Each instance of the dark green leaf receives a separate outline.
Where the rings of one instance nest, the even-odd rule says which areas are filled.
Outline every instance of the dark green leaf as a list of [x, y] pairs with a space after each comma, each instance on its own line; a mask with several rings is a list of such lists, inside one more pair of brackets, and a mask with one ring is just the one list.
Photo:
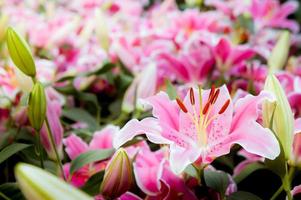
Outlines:
[[128, 87], [131, 83], [133, 79], [134, 78], [130, 76], [125, 74], [121, 74], [117, 77], [116, 78], [115, 83], [117, 86], [119, 91], [123, 93]]
[[224, 195], [229, 183], [229, 179], [227, 174], [221, 171], [204, 170], [204, 179], [207, 186], [213, 189], [218, 192], [223, 196], [225, 196]]
[[80, 98], [83, 101], [92, 103], [94, 108], [95, 108], [96, 114], [96, 119], [99, 120], [100, 116], [100, 108], [97, 97], [95, 94], [91, 93], [78, 93], [79, 100]]
[[186, 167], [184, 172], [188, 174], [189, 176], [194, 177], [199, 180], [200, 178], [198, 171], [191, 163], [190, 165], [189, 165]]
[[104, 171], [100, 171], [102, 172], [99, 172], [93, 175], [86, 183], [81, 189], [87, 193], [92, 196], [97, 196], [95, 195], [99, 194], [100, 190], [100, 186], [102, 182], [104, 175]]
[[1, 150], [0, 155], [0, 164], [11, 156], [20, 151], [32, 145], [20, 143], [14, 143], [10, 145]]
[[75, 158], [71, 163], [70, 172], [70, 174], [72, 174], [79, 169], [88, 164], [98, 161], [104, 160], [110, 157], [111, 157], [114, 152], [114, 149], [106, 149], [102, 150], [92, 150], [84, 153]]
[[257, 162], [253, 162], [255, 163], [252, 163], [246, 166], [239, 174], [234, 177], [234, 179], [237, 184], [247, 177], [251, 174], [257, 170], [263, 169], [266, 168], [263, 164]]
[[[25, 199], [20, 190], [18, 187], [17, 183], [6, 183], [1, 185], [0, 186], [0, 193], [6, 197], [3, 197], [2, 195], [2, 198], [8, 197], [9, 199], [16, 200], [21, 200]], [[1, 195], [0, 194], [0, 198], [1, 200]]]
[[103, 74], [111, 70], [115, 67], [115, 64], [113, 63], [108, 62], [106, 63], [100, 68], [95, 71], [87, 73], [86, 75], [98, 75]]
[[262, 200], [261, 198], [251, 193], [242, 191], [238, 191], [234, 193], [233, 193], [225, 199], [228, 200]]
[[99, 125], [93, 116], [92, 116], [86, 111], [82, 109], [78, 108], [70, 108], [72, 109], [67, 109], [63, 110], [63, 111], [62, 115], [65, 117], [77, 122], [83, 122], [87, 124], [89, 129], [94, 131], [100, 128]]

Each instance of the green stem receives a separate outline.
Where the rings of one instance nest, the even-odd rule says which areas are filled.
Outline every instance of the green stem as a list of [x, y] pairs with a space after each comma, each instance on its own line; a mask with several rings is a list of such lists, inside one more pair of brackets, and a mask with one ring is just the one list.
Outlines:
[[40, 164], [41, 168], [44, 169], [43, 154], [41, 146], [40, 134], [39, 131], [35, 130], [35, 132], [37, 140], [37, 146], [39, 154]]
[[271, 198], [270, 200], [275, 200], [283, 190], [283, 186], [282, 184], [279, 188], [274, 194]]
[[289, 171], [287, 171], [287, 172], [283, 179], [283, 187], [286, 192], [287, 196], [287, 198], [288, 200], [292, 200], [293, 199], [291, 193], [291, 185], [292, 177], [294, 173], [294, 167], [290, 167]]
[[62, 177], [63, 175], [64, 180], [66, 180], [64, 173], [63, 166], [58, 153], [55, 142], [53, 137], [52, 130], [51, 130], [47, 116], [46, 116], [45, 120], [48, 131], [47, 130], [48, 134], [49, 137], [50, 141], [50, 142], [52, 146], [53, 151], [54, 150], [57, 161], [57, 165], [58, 164], [61, 171]]
[[128, 115], [129, 114], [127, 114], [124, 112], [122, 112], [117, 119], [113, 120], [112, 123], [116, 125], [120, 125], [124, 122]]

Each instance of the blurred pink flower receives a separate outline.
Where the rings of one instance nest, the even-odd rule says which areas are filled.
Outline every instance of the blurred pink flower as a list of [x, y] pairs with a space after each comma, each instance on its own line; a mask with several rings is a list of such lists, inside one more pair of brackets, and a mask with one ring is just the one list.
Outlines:
[[275, 0], [252, 0], [251, 3], [250, 7], [250, 11], [251, 15], [254, 20], [256, 30], [259, 30], [265, 27], [280, 28], [285, 28], [289, 29], [295, 33], [299, 31], [299, 27], [298, 23], [292, 20], [287, 19], [289, 15], [293, 13], [297, 10], [298, 6], [298, 5], [297, 1], [289, 1], [281, 5], [280, 5], [279, 1]]
[[190, 200], [197, 199], [194, 195], [185, 184], [183, 180], [179, 177], [174, 174], [170, 169], [169, 162], [164, 158], [167, 153], [165, 148], [154, 152], [151, 151], [146, 143], [145, 144], [139, 151], [133, 164], [134, 172], [136, 180], [137, 185], [142, 191], [148, 195], [147, 199], [176, 199], [178, 198]]
[[[54, 88], [50, 87], [49, 86], [46, 90], [47, 100], [47, 108], [46, 113], [51, 131], [53, 135], [54, 141], [56, 145], [59, 155], [62, 159], [63, 153], [62, 149], [63, 131], [64, 131], [62, 125], [60, 121], [60, 118], [62, 110], [62, 105], [64, 104], [64, 100], [62, 95], [57, 92]], [[49, 136], [48, 135], [48, 130], [45, 123], [44, 124], [41, 130], [41, 141], [48, 155], [51, 159], [56, 160], [56, 158], [54, 150], [52, 147]]]
[[229, 40], [228, 40], [224, 38], [220, 39], [218, 43], [213, 49], [213, 54], [215, 58], [217, 67], [221, 72], [225, 72], [231, 68], [233, 66], [241, 63], [251, 58], [255, 55], [255, 52], [250, 48], [249, 47], [240, 45], [241, 46], [232, 46], [232, 45]]
[[279, 144], [273, 133], [268, 129], [264, 128], [256, 121], [258, 117], [258, 106], [266, 99], [272, 100], [270, 93], [262, 92], [257, 96], [248, 95], [237, 101], [233, 110], [233, 105], [227, 88], [224, 86], [217, 89], [205, 90], [200, 93], [197, 89], [191, 88], [184, 100], [171, 101], [163, 91], [152, 97], [147, 98], [146, 101], [152, 105], [154, 118], [147, 118], [139, 122], [134, 119], [128, 122], [119, 132], [119, 137], [114, 138], [114, 147], [120, 146], [137, 135], [145, 133], [149, 140], [155, 143], [164, 144], [170, 144], [170, 162], [171, 168], [174, 172], [179, 173], [183, 171], [188, 165], [197, 161], [204, 164], [212, 162], [214, 158], [227, 154], [233, 144], [239, 144], [248, 152], [272, 159], [276, 158], [280, 152]]
[[[95, 132], [91, 141], [89, 145], [85, 142], [79, 137], [73, 134], [64, 139], [63, 142], [65, 146], [65, 150], [71, 160], [74, 160], [78, 156], [83, 153], [89, 151], [89, 150], [104, 149], [112, 148], [112, 141], [115, 134], [119, 129], [118, 127], [112, 125], [108, 125], [100, 131]], [[79, 187], [83, 186], [88, 179], [94, 174], [100, 171], [105, 169], [108, 161], [104, 161], [96, 164], [91, 165], [87, 165], [80, 169], [76, 172], [70, 178], [69, 170], [71, 165], [68, 163], [64, 165], [64, 169], [65, 175], [69, 181], [71, 179], [71, 183], [76, 186]]]

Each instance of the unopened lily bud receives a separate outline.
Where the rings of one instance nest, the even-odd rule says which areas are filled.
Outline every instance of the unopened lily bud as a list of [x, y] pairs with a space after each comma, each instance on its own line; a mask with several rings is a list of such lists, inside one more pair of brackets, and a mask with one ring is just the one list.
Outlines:
[[156, 85], [157, 69], [155, 65], [154, 64], [150, 64], [139, 74], [137, 75], [125, 93], [122, 105], [122, 110], [128, 113], [133, 111], [135, 108], [141, 110], [143, 110], [143, 102], [139, 101], [139, 99], [143, 99], [151, 96], [155, 94], [156, 90]]
[[268, 64], [270, 72], [272, 72], [283, 69], [287, 61], [288, 56], [289, 52], [290, 44], [290, 32], [288, 31], [283, 31], [283, 32], [281, 35], [272, 51], [272, 52], [268, 60]]
[[108, 20], [106, 16], [105, 16], [101, 10], [97, 10], [95, 14], [96, 21], [97, 23], [96, 30], [96, 34], [102, 48], [106, 51], [110, 50], [109, 49], [110, 41], [109, 33]]
[[204, 0], [185, 0], [186, 4], [190, 6], [198, 6], [202, 5], [203, 1]]
[[33, 57], [30, 49], [27, 43], [26, 42], [13, 28], [9, 27], [7, 30], [6, 40], [9, 53], [12, 60], [17, 67], [24, 73], [29, 76], [34, 77], [35, 77], [36, 73], [36, 69]]
[[273, 93], [276, 99], [276, 103], [265, 102], [263, 106], [263, 119], [265, 127], [270, 127], [271, 124], [273, 126], [271, 127], [278, 137], [282, 146], [283, 147], [286, 159], [290, 159], [292, 148], [293, 139], [294, 123], [294, 119], [293, 114], [291, 108], [284, 91], [279, 81], [274, 75], [270, 74], [267, 78], [265, 84], [264, 89], [269, 92]]
[[0, 42], [2, 42], [5, 38], [5, 32], [8, 20], [8, 17], [6, 15], [2, 15], [0, 18]]
[[29, 120], [33, 128], [38, 131], [41, 129], [45, 119], [46, 113], [46, 98], [45, 94], [44, 87], [41, 83], [37, 82], [36, 82], [30, 94], [28, 102], [28, 114]]
[[25, 197], [29, 200], [55, 200], [59, 199], [70, 200], [92, 200], [93, 198], [63, 181], [48, 172], [41, 169], [35, 166], [23, 163], [19, 163], [15, 168], [15, 175], [20, 188]]
[[103, 181], [101, 185], [101, 191], [103, 195], [111, 198], [115, 198], [118, 197], [130, 189], [132, 185], [133, 181], [132, 169], [132, 165], [128, 156], [125, 150], [121, 148], [114, 154], [114, 155], [111, 160], [107, 166], [105, 170], [105, 173]]

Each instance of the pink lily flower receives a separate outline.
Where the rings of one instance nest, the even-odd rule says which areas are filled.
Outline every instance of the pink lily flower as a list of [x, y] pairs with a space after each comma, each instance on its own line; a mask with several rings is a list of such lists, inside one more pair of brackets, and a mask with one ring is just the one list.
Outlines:
[[[123, 194], [119, 197], [115, 199], [120, 200], [142, 200], [142, 198], [140, 198], [140, 197], [136, 195], [131, 192], [127, 192]], [[106, 200], [105, 196], [104, 198], [103, 195], [98, 195], [93, 198], [96, 200]]]
[[296, 118], [294, 122], [294, 133], [293, 146], [291, 164], [300, 167], [301, 165], [301, 118]]
[[255, 30], [259, 30], [265, 27], [280, 28], [287, 28], [296, 33], [299, 31], [299, 27], [298, 23], [292, 20], [287, 19], [289, 15], [293, 13], [297, 10], [298, 6], [298, 5], [297, 1], [289, 1], [281, 5], [280, 5], [279, 1], [275, 0], [252, 0], [251, 3], [250, 8], [250, 12], [254, 20], [255, 24]]
[[301, 185], [298, 185], [294, 187], [291, 191], [292, 196], [295, 196], [300, 194], [301, 192]]
[[146, 98], [155, 94], [156, 90], [157, 76], [157, 67], [153, 64], [151, 63], [139, 74], [135, 77], [132, 83], [129, 87], [125, 93], [122, 106], [122, 110], [128, 112], [132, 112], [136, 106], [139, 110], [141, 106], [138, 101], [138, 99], [142, 98]]
[[158, 55], [161, 62], [160, 67], [165, 68], [166, 74], [172, 73], [177, 80], [181, 80], [185, 82], [198, 83], [204, 80], [212, 69], [214, 65], [214, 58], [211, 51], [211, 47], [204, 42], [198, 39], [193, 40], [186, 44], [185, 48], [178, 52], [178, 55], [174, 55], [169, 53], [162, 53]]
[[[75, 159], [79, 155], [87, 151], [97, 149], [105, 149], [112, 148], [112, 141], [115, 134], [119, 129], [117, 126], [110, 125], [99, 131], [95, 132], [92, 139], [89, 144], [89, 145], [85, 142], [79, 137], [73, 134], [64, 139], [63, 142], [65, 146], [65, 150], [71, 160]], [[65, 175], [69, 181], [70, 179], [72, 184], [77, 187], [83, 186], [88, 179], [93, 175], [98, 172], [105, 169], [106, 165], [108, 161], [104, 161], [90, 166], [85, 166], [76, 172], [70, 177], [69, 170], [71, 165], [68, 163], [64, 165], [64, 169]]]
[[213, 49], [213, 54], [215, 58], [217, 67], [220, 71], [225, 72], [233, 66], [243, 62], [244, 61], [251, 58], [255, 55], [255, 52], [250, 48], [246, 46], [242, 46], [242, 45], [234, 47], [231, 44], [227, 39], [224, 38], [223, 37]]
[[[50, 128], [53, 135], [54, 141], [58, 152], [61, 158], [62, 158], [63, 154], [62, 150], [63, 130], [63, 128], [60, 121], [61, 110], [61, 106], [58, 101], [51, 100], [48, 96], [47, 101], [47, 109], [46, 113], [49, 123]], [[45, 124], [44, 124], [41, 130], [41, 141], [50, 158], [54, 160], [56, 159], [55, 151], [52, 146], [48, 134], [48, 129], [47, 129]]]
[[142, 191], [148, 195], [147, 199], [178, 199], [180, 194], [181, 199], [197, 199], [194, 195], [185, 184], [181, 178], [177, 176], [170, 170], [170, 166], [168, 162], [165, 158], [166, 153], [167, 153], [165, 148], [154, 152], [151, 151], [145, 142], [137, 154], [133, 166], [135, 176], [137, 185]]
[[[62, 110], [62, 106], [65, 102], [64, 98], [57, 91], [51, 87], [46, 88], [47, 102], [47, 109], [46, 113], [49, 123], [50, 128], [53, 135], [55, 144], [56, 144], [57, 150], [61, 158], [62, 158], [63, 154], [62, 147], [63, 133], [63, 129], [62, 125], [60, 121], [60, 118]], [[41, 141], [49, 157], [54, 160], [56, 159], [55, 153], [50, 142], [50, 139], [48, 135], [48, 130], [46, 126], [46, 124], [44, 124], [41, 130]]]
[[263, 127], [256, 121], [258, 118], [258, 106], [265, 100], [273, 100], [272, 96], [268, 93], [263, 91], [257, 96], [248, 95], [240, 99], [233, 105], [228, 90], [225, 85], [220, 88], [208, 90], [204, 90], [200, 91], [194, 88], [190, 89], [183, 102], [181, 100], [173, 101], [169, 99], [166, 93], [162, 92], [145, 100], [153, 106], [153, 114], [155, 118], [147, 118], [139, 122], [135, 118], [127, 123], [119, 132], [119, 137], [114, 138], [114, 146], [118, 147], [130, 140], [137, 135], [145, 134], [152, 143], [169, 144], [170, 148], [170, 162], [171, 168], [175, 173], [179, 174], [190, 164], [196, 162], [204, 164], [210, 163], [217, 157], [228, 154], [233, 144], [239, 144], [248, 152], [270, 159], [274, 159], [279, 155], [280, 151], [279, 144], [273, 133], [268, 129]]

